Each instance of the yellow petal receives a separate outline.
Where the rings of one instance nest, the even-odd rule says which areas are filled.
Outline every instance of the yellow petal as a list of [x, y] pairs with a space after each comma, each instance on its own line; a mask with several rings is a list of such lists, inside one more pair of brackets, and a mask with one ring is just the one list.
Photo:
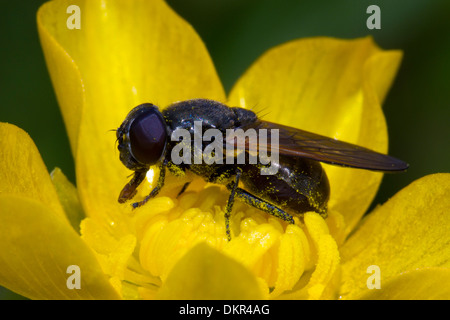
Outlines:
[[223, 255], [217, 251], [202, 243], [193, 248], [175, 265], [158, 293], [157, 299], [190, 299], [199, 300], [203, 299], [214, 300], [224, 299], [229, 300], [261, 299], [262, 295], [256, 278], [244, 267], [235, 261]]
[[73, 228], [79, 233], [81, 220], [84, 218], [84, 212], [78, 197], [77, 189], [67, 178], [62, 172], [59, 168], [55, 168], [51, 173], [51, 178], [54, 185], [60, 201], [69, 220]]
[[[48, 65], [62, 63], [49, 68], [57, 93], [66, 90], [64, 77], [75, 78], [77, 74], [82, 85], [82, 97], [77, 96], [81, 90], [73, 90], [68, 93], [75, 95], [74, 103], [61, 104], [62, 112], [70, 118], [74, 112], [81, 120], [71, 122], [77, 129], [68, 128], [69, 132], [78, 132], [77, 143], [71, 140], [72, 147], [77, 144], [75, 152], [77, 184], [87, 215], [98, 215], [111, 221], [118, 219], [114, 214], [120, 208], [117, 202], [118, 193], [127, 182], [127, 176], [131, 173], [121, 164], [114, 142], [116, 138], [114, 133], [108, 131], [118, 127], [132, 107], [145, 102], [151, 102], [163, 108], [174, 101], [200, 97], [225, 100], [224, 91], [205, 46], [192, 27], [182, 19], [163, 1], [110, 1], [91, 0], [78, 2], [81, 14], [81, 30], [71, 30], [66, 27], [67, 8], [74, 1], [53, 1], [43, 5], [38, 12], [38, 23], [44, 51], [47, 57], [58, 56], [58, 59], [47, 59]], [[74, 66], [67, 67], [68, 59], [73, 60]], [[73, 106], [81, 101], [82, 107]]]
[[[387, 136], [385, 120], [380, 106], [396, 72], [402, 54], [397, 51], [381, 51], [370, 38], [351, 40], [340, 40], [328, 38], [313, 38], [293, 41], [271, 49], [256, 61], [237, 82], [230, 94], [230, 104], [250, 108], [265, 116], [265, 119], [360, 145], [381, 152], [387, 152]], [[368, 208], [378, 188], [382, 175], [378, 173], [330, 166], [325, 166], [331, 187], [330, 207], [341, 213], [347, 225], [346, 235], [350, 232], [356, 223]]]
[[[0, 284], [24, 296], [34, 299], [115, 299], [119, 297], [108, 282], [92, 252], [65, 220], [51, 213], [51, 209], [36, 200], [14, 195], [0, 195], [0, 202], [1, 213], [0, 234]], [[79, 266], [80, 289], [70, 289], [67, 283], [78, 283], [71, 277], [77, 274], [67, 268], [73, 265]]]
[[[368, 267], [374, 265], [379, 267], [381, 287], [395, 277], [402, 273], [420, 268], [433, 267], [450, 268], [450, 252], [447, 247], [450, 242], [450, 217], [448, 213], [450, 206], [450, 174], [434, 174], [422, 178], [414, 182], [399, 192], [385, 204], [377, 208], [365, 219], [357, 230], [341, 248], [341, 253], [343, 261], [342, 270], [343, 284], [341, 288], [341, 294], [343, 298], [351, 299], [369, 292], [367, 281], [371, 274], [366, 272]], [[447, 282], [441, 284], [447, 286]]]
[[413, 270], [399, 275], [386, 282], [380, 289], [374, 289], [360, 297], [360, 299], [367, 300], [450, 300], [450, 294], [450, 268], [427, 268], [425, 269]]
[[38, 201], [50, 208], [49, 212], [60, 218], [66, 219], [64, 211], [58, 199], [58, 196], [50, 178], [46, 167], [34, 143], [26, 132], [16, 126], [6, 123], [0, 123], [0, 191], [0, 195], [18, 195]]
[[115, 237], [110, 233], [110, 229], [90, 218], [85, 218], [81, 224], [81, 230], [82, 238], [89, 247], [94, 251], [97, 258], [104, 273], [110, 277], [109, 281], [116, 291], [120, 293], [123, 298], [133, 298], [137, 295], [135, 286], [129, 287], [124, 287], [122, 282], [128, 274], [128, 265], [132, 259], [132, 255], [136, 245], [136, 238], [130, 234], [120, 237], [116, 233]]
[[[84, 101], [84, 82], [80, 74], [80, 71], [64, 44], [57, 41], [57, 34], [61, 34], [64, 27], [68, 31], [65, 18], [70, 17], [66, 12], [69, 5], [75, 2], [70, 3], [62, 1], [52, 1], [44, 4], [39, 10], [37, 14], [37, 24], [41, 45], [43, 49], [48, 71], [49, 71], [54, 90], [60, 107], [70, 142], [72, 154], [76, 155], [80, 122]], [[62, 19], [56, 19], [55, 23], [47, 23], [48, 16], [57, 15]], [[71, 30], [73, 37], [76, 30]]]

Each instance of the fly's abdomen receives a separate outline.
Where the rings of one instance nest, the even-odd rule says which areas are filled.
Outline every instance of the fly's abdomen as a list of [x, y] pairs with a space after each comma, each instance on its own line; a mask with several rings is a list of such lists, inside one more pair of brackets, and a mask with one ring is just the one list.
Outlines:
[[244, 183], [244, 189], [261, 198], [287, 211], [294, 213], [303, 213], [309, 211], [314, 211], [322, 214], [326, 213], [329, 196], [329, 184], [328, 179], [320, 163], [306, 159], [300, 158], [293, 159], [280, 156], [279, 169], [275, 175], [261, 175], [260, 170], [257, 165], [244, 165], [241, 181]]

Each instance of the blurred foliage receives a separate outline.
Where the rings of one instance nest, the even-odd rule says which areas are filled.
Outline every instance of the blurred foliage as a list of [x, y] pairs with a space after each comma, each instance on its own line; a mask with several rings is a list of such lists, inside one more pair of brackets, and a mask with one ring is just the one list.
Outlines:
[[[411, 166], [406, 174], [386, 175], [374, 204], [383, 203], [397, 191], [418, 178], [430, 173], [450, 172], [450, 69], [450, 0], [404, 0], [390, 1], [342, 0], [338, 1], [262, 0], [169, 0], [171, 7], [193, 25], [205, 42], [227, 91], [252, 62], [265, 51], [275, 45], [297, 38], [316, 36], [326, 36], [342, 38], [352, 38], [372, 35], [379, 46], [385, 49], [401, 49], [404, 53], [404, 59], [398, 75], [384, 105], [384, 109], [388, 125], [390, 144], [389, 153], [408, 162]], [[37, 33], [35, 17], [37, 9], [45, 0], [22, 1], [3, 1], [0, 13], [0, 36], [2, 47], [0, 54], [0, 121], [13, 123], [28, 132], [38, 147], [49, 171], [56, 166], [61, 168], [71, 181], [75, 182], [74, 164], [70, 151], [68, 140], [46, 68]], [[377, 4], [381, 10], [381, 30], [367, 30], [367, 6]], [[0, 298], [16, 298], [0, 288]]]

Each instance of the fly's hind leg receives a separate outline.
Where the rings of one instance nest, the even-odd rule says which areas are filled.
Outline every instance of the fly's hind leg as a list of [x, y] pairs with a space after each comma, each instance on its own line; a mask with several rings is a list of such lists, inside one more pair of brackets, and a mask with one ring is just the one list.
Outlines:
[[282, 220], [291, 223], [289, 224], [294, 224], [293, 216], [281, 209], [271, 204], [264, 200], [259, 198], [240, 188], [236, 188], [235, 196], [247, 204], [256, 208], [272, 215]]
[[225, 215], [226, 232], [228, 240], [231, 241], [230, 221], [230, 217], [235, 197], [239, 198], [241, 200], [247, 204], [272, 215], [289, 223], [294, 225], [294, 221], [293, 216], [281, 209], [271, 204], [266, 201], [255, 196], [241, 188], [238, 187], [239, 180], [242, 173], [241, 169], [237, 169], [236, 174], [235, 181], [231, 182], [227, 187], [231, 192], [226, 206]]

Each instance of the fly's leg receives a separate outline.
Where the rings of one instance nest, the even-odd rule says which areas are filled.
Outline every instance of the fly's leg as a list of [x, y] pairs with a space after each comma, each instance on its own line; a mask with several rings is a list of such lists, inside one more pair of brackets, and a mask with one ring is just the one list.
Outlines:
[[281, 209], [265, 201], [238, 187], [239, 180], [242, 173], [241, 169], [237, 169], [236, 174], [235, 181], [231, 182], [227, 187], [231, 192], [226, 206], [225, 212], [225, 216], [226, 234], [229, 241], [231, 240], [230, 221], [230, 217], [235, 197], [239, 198], [241, 200], [247, 204], [272, 215], [289, 223], [294, 225], [294, 221], [293, 216]]
[[180, 198], [178, 197], [183, 194], [186, 190], [190, 184], [192, 182], [186, 182], [183, 186], [182, 188], [176, 197], [176, 198]]
[[231, 190], [231, 191], [225, 210], [225, 221], [226, 233], [228, 241], [231, 241], [230, 219], [232, 208], [234, 203], [234, 199], [238, 185], [240, 177], [242, 173], [241, 169], [237, 169], [236, 172], [235, 180], [229, 184], [228, 183], [227, 188]]
[[281, 209], [271, 204], [264, 200], [259, 198], [240, 188], [235, 189], [235, 196], [247, 204], [256, 208], [272, 215], [282, 220], [291, 223], [289, 224], [294, 224], [293, 216]]
[[143, 205], [149, 200], [157, 195], [160, 191], [164, 185], [165, 178], [165, 174], [167, 163], [166, 159], [160, 166], [160, 172], [158, 180], [156, 187], [152, 190], [150, 194], [145, 197], [144, 200], [132, 204], [132, 207], [135, 209]]
[[133, 198], [137, 191], [137, 188], [142, 182], [145, 179], [147, 171], [136, 171], [133, 177], [130, 181], [130, 182], [125, 185], [120, 194], [118, 200], [119, 203], [123, 203]]

